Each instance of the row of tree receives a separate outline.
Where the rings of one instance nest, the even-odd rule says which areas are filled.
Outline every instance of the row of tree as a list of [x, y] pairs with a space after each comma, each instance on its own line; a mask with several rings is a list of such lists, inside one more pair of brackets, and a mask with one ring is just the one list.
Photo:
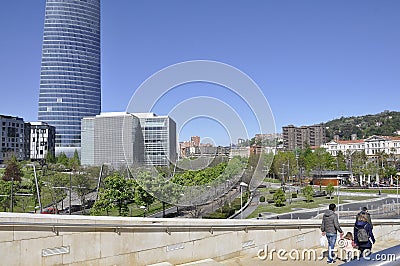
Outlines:
[[308, 176], [312, 171], [335, 170], [347, 170], [352, 171], [354, 175], [376, 175], [389, 177], [395, 175], [399, 166], [396, 156], [393, 154], [380, 153], [373, 159], [367, 157], [364, 151], [358, 151], [344, 155], [340, 150], [336, 157], [333, 156], [323, 148], [318, 148], [313, 151], [309, 147], [304, 149], [299, 149], [294, 151], [278, 152], [274, 158], [270, 173], [280, 178], [286, 178], [290, 176]]

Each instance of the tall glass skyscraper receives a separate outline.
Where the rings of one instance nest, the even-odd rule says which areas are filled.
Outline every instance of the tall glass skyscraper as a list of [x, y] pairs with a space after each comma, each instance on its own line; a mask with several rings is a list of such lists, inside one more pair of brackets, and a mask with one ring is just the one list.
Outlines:
[[44, 31], [42, 51], [41, 73], [38, 116], [38, 120], [45, 122], [56, 127], [56, 153], [64, 152], [70, 154], [79, 149], [81, 144], [81, 119], [86, 116], [92, 116], [100, 114], [101, 108], [100, 23], [100, 0], [46, 0]]

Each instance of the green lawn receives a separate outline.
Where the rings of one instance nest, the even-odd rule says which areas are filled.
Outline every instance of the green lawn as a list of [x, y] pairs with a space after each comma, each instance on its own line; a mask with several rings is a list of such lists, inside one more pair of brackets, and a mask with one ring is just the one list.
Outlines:
[[264, 182], [274, 183], [278, 183], [279, 184], [282, 182], [280, 180], [272, 178], [266, 178], [265, 177]]
[[[290, 204], [286, 202], [286, 205], [281, 207], [277, 207], [273, 204], [259, 205], [255, 211], [247, 218], [254, 218], [258, 217], [258, 214], [264, 212], [269, 212], [278, 214], [291, 212], [293, 208], [301, 208], [310, 209], [320, 207], [320, 204], [324, 204], [337, 203], [337, 197], [332, 197], [332, 200], [325, 197], [317, 197], [319, 198], [314, 198], [312, 202], [306, 202], [302, 200], [298, 201], [294, 201]], [[359, 201], [369, 199], [373, 197], [361, 196], [342, 196], [338, 199], [340, 203], [345, 203], [346, 200], [357, 200]]]
[[[140, 207], [133, 203], [133, 204], [128, 205], [129, 211], [130, 209], [128, 216], [137, 217], [143, 217], [144, 213], [143, 209], [140, 208]], [[150, 207], [149, 211], [146, 212], [146, 216], [162, 211], [162, 203], [158, 201], [157, 201], [150, 205]], [[110, 212], [109, 210], [108, 216], [119, 216], [119, 211], [117, 208], [113, 208]], [[102, 213], [98, 216], [107, 216], [107, 214], [105, 211], [104, 213]], [[168, 205], [166, 205], [166, 209], [170, 207], [172, 207]]]

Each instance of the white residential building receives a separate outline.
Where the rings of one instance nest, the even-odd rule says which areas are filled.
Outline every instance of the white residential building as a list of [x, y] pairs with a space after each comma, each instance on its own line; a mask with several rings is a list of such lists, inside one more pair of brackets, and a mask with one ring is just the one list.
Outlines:
[[400, 137], [382, 136], [378, 136], [374, 135], [366, 139], [356, 140], [333, 140], [327, 143], [322, 145], [332, 156], [336, 156], [340, 150], [344, 155], [350, 154], [355, 151], [364, 151], [367, 156], [372, 157], [379, 155], [381, 152], [385, 152], [387, 154], [392, 154], [400, 157]]
[[43, 122], [30, 122], [30, 160], [40, 160], [45, 159], [48, 153], [55, 155], [55, 127]]

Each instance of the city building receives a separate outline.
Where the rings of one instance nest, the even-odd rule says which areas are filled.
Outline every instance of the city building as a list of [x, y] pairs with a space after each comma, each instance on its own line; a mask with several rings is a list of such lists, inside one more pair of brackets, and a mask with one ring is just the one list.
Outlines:
[[325, 170], [323, 171], [313, 171], [311, 172], [313, 185], [316, 185], [327, 186], [330, 184], [337, 186], [342, 184], [347, 181], [351, 179], [351, 172], [349, 171], [326, 170]]
[[179, 142], [179, 157], [182, 158], [189, 157], [190, 155], [191, 142], [189, 141], [185, 141], [183, 142]]
[[336, 156], [340, 152], [345, 155], [350, 155], [357, 151], [364, 151], [367, 156], [372, 157], [379, 157], [383, 152], [389, 155], [391, 154], [397, 157], [400, 157], [400, 137], [382, 136], [377, 136], [375, 135], [365, 139], [356, 140], [358, 139], [350, 140], [333, 140], [329, 142], [322, 145], [332, 156]]
[[137, 113], [133, 114], [124, 112], [112, 112], [110, 113], [105, 113], [92, 117], [86, 117], [82, 119], [82, 133], [81, 162], [85, 165], [95, 165], [110, 164], [114, 166], [124, 165], [126, 162], [130, 164], [141, 164], [159, 166], [169, 165], [170, 161], [175, 162], [177, 156], [176, 151], [176, 124], [169, 116], [158, 116], [152, 113]]
[[24, 122], [23, 118], [16, 117], [3, 115], [0, 115], [0, 123], [1, 127], [0, 134], [0, 148], [1, 146], [0, 155], [0, 163], [9, 160], [13, 155], [19, 160], [24, 160], [29, 158], [29, 145], [26, 143], [29, 143], [29, 138], [26, 138], [26, 131], [29, 131], [29, 124]]
[[256, 155], [259, 154], [270, 154], [268, 153], [276, 154], [277, 150], [277, 148], [276, 147], [264, 146], [257, 145], [253, 145], [249, 147], [250, 156], [252, 154]]
[[191, 143], [192, 143], [194, 147], [199, 147], [200, 145], [200, 136], [192, 136], [191, 139]]
[[54, 156], [55, 154], [55, 127], [47, 124], [43, 122], [30, 122], [30, 134], [29, 138], [30, 140], [30, 154], [29, 158], [32, 160], [39, 160], [46, 159], [47, 154], [49, 153]]
[[97, 165], [108, 164], [114, 167], [119, 167], [128, 163], [132, 164], [139, 163], [143, 163], [144, 159], [144, 143], [139, 120], [135, 115], [123, 112], [112, 112], [110, 113], [105, 113], [92, 117], [86, 117], [82, 119], [82, 132], [81, 163], [84, 165]]
[[283, 138], [283, 148], [286, 150], [294, 150], [298, 148], [303, 149], [308, 146], [320, 146], [325, 143], [326, 135], [326, 130], [324, 124], [318, 124], [318, 125], [295, 127], [294, 125], [290, 125], [282, 127], [283, 133], [282, 132]]
[[282, 134], [280, 133], [271, 133], [269, 134], [255, 134], [255, 138], [256, 142], [258, 141], [262, 141], [260, 142], [267, 140], [274, 140], [278, 141], [282, 140]]
[[146, 165], [163, 166], [169, 165], [171, 161], [173, 164], [177, 159], [177, 141], [176, 124], [174, 120], [167, 116], [158, 116], [153, 113], [133, 113], [133, 115], [139, 118], [144, 140], [144, 160]]
[[250, 152], [251, 150], [250, 146], [246, 146], [248, 147], [232, 147], [230, 150], [229, 158], [234, 158], [232, 157], [238, 156], [242, 157], [247, 158], [250, 156]]
[[179, 143], [179, 154], [180, 158], [185, 158], [195, 156], [199, 156], [201, 153], [200, 146], [213, 146], [211, 145], [204, 145], [200, 143], [201, 139], [200, 136], [192, 136], [190, 141], [186, 141], [182, 142]]
[[201, 143], [201, 138], [198, 136], [192, 136], [190, 141], [188, 141], [180, 142], [179, 144], [180, 154], [179, 152], [180, 158], [197, 157], [208, 157], [225, 156], [229, 156], [230, 154], [231, 147], [215, 146], [213, 144], [209, 143]]
[[58, 0], [46, 0], [40, 81], [40, 86], [38, 110], [38, 120], [56, 127], [56, 153], [64, 152], [71, 157], [75, 150], [80, 150], [81, 142], [81, 118], [99, 114], [101, 110], [100, 30], [100, 0], [76, 0], [72, 1]]

